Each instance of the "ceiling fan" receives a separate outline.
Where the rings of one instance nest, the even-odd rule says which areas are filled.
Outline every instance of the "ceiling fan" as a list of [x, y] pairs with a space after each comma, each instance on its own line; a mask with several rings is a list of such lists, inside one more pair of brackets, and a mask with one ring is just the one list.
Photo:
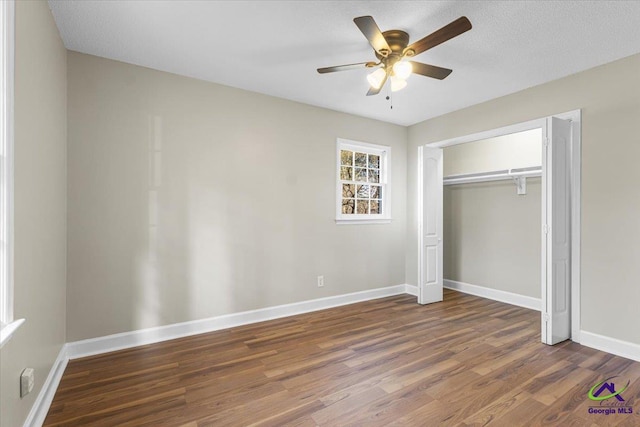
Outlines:
[[378, 94], [388, 79], [390, 79], [392, 92], [406, 87], [406, 79], [413, 73], [442, 80], [450, 74], [453, 70], [422, 63], [407, 60], [463, 33], [473, 28], [470, 22], [465, 16], [459, 18], [429, 35], [409, 45], [409, 34], [400, 30], [392, 30], [381, 32], [372, 16], [361, 16], [353, 20], [374, 49], [378, 62], [374, 61], [322, 68], [316, 69], [320, 74], [364, 68], [379, 68], [366, 77], [371, 86], [366, 96]]

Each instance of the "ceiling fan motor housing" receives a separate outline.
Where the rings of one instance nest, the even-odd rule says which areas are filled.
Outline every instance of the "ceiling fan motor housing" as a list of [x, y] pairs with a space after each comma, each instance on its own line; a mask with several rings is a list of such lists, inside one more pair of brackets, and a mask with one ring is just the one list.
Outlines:
[[387, 43], [391, 50], [391, 52], [385, 52], [384, 49], [381, 53], [375, 52], [378, 59], [384, 64], [385, 68], [392, 68], [395, 63], [402, 59], [403, 56], [413, 56], [411, 50], [404, 52], [409, 43], [409, 34], [404, 31], [398, 30], [390, 30], [382, 33]]

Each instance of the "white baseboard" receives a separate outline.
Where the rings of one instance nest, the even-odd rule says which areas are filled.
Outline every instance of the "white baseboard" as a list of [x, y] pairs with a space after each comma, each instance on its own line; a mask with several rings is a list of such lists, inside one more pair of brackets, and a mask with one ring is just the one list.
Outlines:
[[419, 291], [417, 286], [413, 285], [406, 284], [405, 287], [405, 293], [412, 295], [417, 297]]
[[73, 342], [67, 344], [67, 352], [69, 359], [73, 359], [179, 338], [259, 322], [350, 304], [365, 301], [406, 293], [406, 285], [402, 284], [393, 286], [311, 300], [225, 315], [204, 319], [139, 330]]
[[581, 340], [580, 344], [592, 348], [640, 362], [640, 345], [625, 341], [620, 340], [581, 330], [580, 335]]
[[24, 427], [40, 427], [44, 422], [65, 369], [69, 360], [67, 353], [67, 343], [62, 347], [38, 395], [35, 400], [31, 409], [24, 423]]
[[484, 287], [480, 286], [452, 280], [444, 279], [444, 287], [450, 289], [473, 295], [498, 301], [526, 308], [538, 311], [541, 311], [541, 301], [540, 299], [499, 290]]

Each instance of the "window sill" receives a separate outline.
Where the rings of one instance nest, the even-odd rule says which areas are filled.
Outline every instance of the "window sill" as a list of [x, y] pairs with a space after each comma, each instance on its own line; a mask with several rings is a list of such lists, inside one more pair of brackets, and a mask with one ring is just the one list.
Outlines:
[[351, 225], [372, 224], [389, 224], [393, 221], [390, 219], [336, 219], [336, 225]]
[[0, 348], [2, 348], [9, 340], [12, 336], [17, 330], [25, 321], [25, 319], [18, 319], [6, 325], [3, 325], [0, 331]]

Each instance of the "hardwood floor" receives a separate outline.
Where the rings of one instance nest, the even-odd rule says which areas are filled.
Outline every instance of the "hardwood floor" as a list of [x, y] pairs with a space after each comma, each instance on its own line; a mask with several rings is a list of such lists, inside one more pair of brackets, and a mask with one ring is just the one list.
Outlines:
[[[392, 297], [201, 335], [70, 361], [66, 370], [44, 425], [149, 426], [291, 426], [484, 425], [640, 426], [640, 363], [567, 342], [551, 347], [540, 343], [538, 312], [447, 290], [444, 302], [420, 307], [410, 295]], [[634, 414], [589, 414], [589, 406], [600, 406], [586, 397], [593, 384], [615, 375], [617, 391], [628, 381], [632, 382], [621, 395]], [[601, 405], [621, 403], [612, 397]]]

